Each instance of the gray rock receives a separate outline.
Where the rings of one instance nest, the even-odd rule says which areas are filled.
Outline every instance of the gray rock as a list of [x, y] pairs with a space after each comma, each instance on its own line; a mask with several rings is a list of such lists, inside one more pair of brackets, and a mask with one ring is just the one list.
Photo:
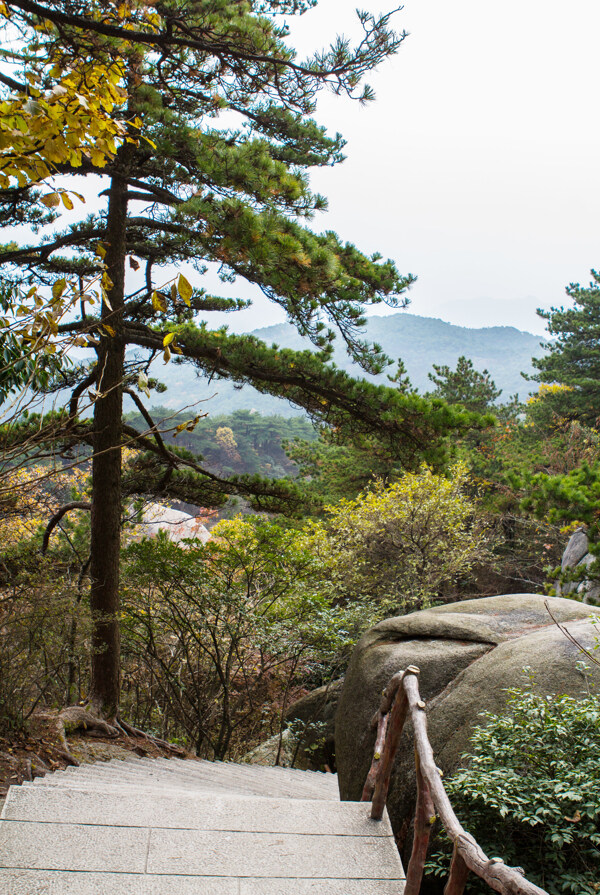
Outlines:
[[582, 582], [578, 589], [578, 593], [581, 593], [582, 601], [585, 605], [600, 606], [600, 583]]
[[276, 735], [263, 742], [243, 756], [240, 761], [244, 763], [266, 766], [273, 766], [278, 765], [285, 768], [295, 767], [304, 770], [308, 767], [299, 758], [297, 747], [297, 742], [289, 730], [284, 730], [281, 736], [281, 749], [280, 745], [280, 736]]
[[162, 504], [149, 502], [143, 508], [141, 520], [133, 525], [133, 531], [129, 533], [129, 540], [138, 540], [143, 537], [154, 538], [161, 531], [166, 533], [169, 540], [178, 543], [188, 540], [197, 540], [201, 543], [206, 543], [210, 538], [210, 533], [203, 523], [201, 515], [196, 517]]
[[600, 605], [600, 582], [594, 577], [587, 577], [586, 570], [597, 558], [588, 552], [589, 546], [585, 530], [581, 528], [575, 531], [568, 543], [563, 555], [561, 569], [563, 573], [573, 569], [583, 574], [576, 580], [562, 583], [559, 579], [556, 583], [556, 591], [558, 595], [566, 596], [571, 595], [575, 599], [579, 600], [588, 605]]
[[315, 689], [291, 705], [286, 713], [285, 719], [293, 728], [299, 741], [300, 749], [308, 766], [314, 769], [322, 769], [326, 766], [335, 771], [335, 716], [339, 699], [343, 685], [343, 679]]
[[570, 538], [566, 548], [563, 554], [561, 566], [562, 572], [577, 565], [588, 552], [588, 541], [586, 533], [583, 528], [578, 528]]
[[[575, 601], [523, 593], [465, 601], [386, 620], [367, 632], [357, 645], [347, 673], [336, 716], [336, 753], [341, 797], [346, 800], [359, 800], [372, 757], [374, 735], [369, 726], [391, 674], [412, 664], [420, 668], [420, 691], [427, 703], [429, 733], [436, 760], [445, 774], [451, 774], [460, 764], [461, 755], [468, 750], [469, 737], [481, 711], [501, 712], [508, 687], [528, 685], [524, 667], [531, 667], [537, 689], [543, 693], [585, 694], [585, 681], [575, 665], [582, 655], [555, 625], [546, 610], [546, 599], [556, 619], [565, 625], [578, 640], [591, 647], [595, 631], [589, 620], [590, 609]], [[398, 841], [404, 842], [414, 811], [415, 788], [412, 734], [408, 728], [403, 734], [391, 782], [388, 809]], [[600, 682], [600, 669], [594, 668], [591, 673]]]
[[280, 735], [275, 735], [244, 755], [241, 760], [245, 763], [267, 766], [274, 766], [279, 752], [279, 766], [285, 768], [295, 768], [303, 770], [335, 770], [335, 744], [334, 739], [336, 710], [343, 683], [343, 679], [316, 689], [290, 705], [285, 715], [285, 721], [290, 727], [283, 731], [280, 750]]

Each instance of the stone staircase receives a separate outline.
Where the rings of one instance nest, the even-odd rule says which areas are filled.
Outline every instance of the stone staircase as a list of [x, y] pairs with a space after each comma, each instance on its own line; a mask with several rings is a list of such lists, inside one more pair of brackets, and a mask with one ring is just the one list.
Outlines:
[[402, 895], [405, 877], [386, 814], [381, 822], [370, 820], [370, 804], [339, 801], [336, 775], [269, 767], [179, 760], [133, 758], [67, 769], [10, 789], [0, 819], [0, 892], [4, 895], [360, 895]]

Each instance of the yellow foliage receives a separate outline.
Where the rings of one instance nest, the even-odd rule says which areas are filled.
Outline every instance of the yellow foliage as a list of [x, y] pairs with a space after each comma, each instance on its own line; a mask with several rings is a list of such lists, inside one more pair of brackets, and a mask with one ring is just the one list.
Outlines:
[[220, 427], [216, 429], [215, 439], [217, 443], [223, 451], [228, 459], [233, 462], [240, 462], [241, 458], [237, 448], [238, 447], [232, 429], [228, 427]]
[[19, 542], [31, 538], [42, 525], [46, 525], [62, 504], [71, 499], [70, 494], [73, 490], [82, 491], [87, 481], [87, 473], [79, 468], [65, 470], [39, 465], [14, 468], [3, 473], [0, 488], [0, 542], [4, 549], [16, 546]]
[[[101, 169], [115, 156], [119, 145], [137, 134], [142, 121], [137, 118], [127, 124], [113, 113], [126, 102], [126, 60], [136, 49], [128, 40], [111, 41], [110, 52], [90, 59], [83, 52], [77, 60], [64, 56], [54, 41], [53, 24], [42, 20], [36, 27], [37, 34], [26, 48], [28, 63], [22, 74], [23, 90], [0, 102], [0, 188], [42, 183], [55, 173], [59, 166], [81, 167], [84, 157]], [[125, 29], [155, 31], [163, 21], [152, 4], [107, 0], [101, 4], [92, 0], [87, 11], [90, 16]], [[57, 194], [53, 191], [45, 197], [48, 208], [58, 205]], [[0, 19], [10, 20], [10, 12], [5, 3], [0, 3]], [[61, 196], [64, 206], [70, 210], [74, 204], [64, 189]], [[43, 37], [51, 38], [46, 44]]]
[[[59, 61], [53, 65], [54, 87], [42, 93], [40, 86], [42, 78], [35, 72], [28, 72], [29, 90], [0, 102], [0, 187], [5, 189], [18, 184], [21, 188], [33, 183], [42, 183], [54, 174], [59, 166], [80, 167], [85, 156], [97, 167], [104, 167], [127, 133], [127, 126], [113, 115], [114, 107], [125, 102], [127, 93], [118, 83], [123, 77], [123, 66], [117, 60], [109, 63], [87, 62], [81, 60], [76, 68], [62, 69]], [[53, 190], [46, 198], [45, 204], [51, 207], [59, 204], [59, 198]], [[73, 208], [73, 203], [62, 190], [64, 207]]]
[[548, 396], [555, 395], [561, 393], [566, 393], [574, 390], [571, 386], [555, 383], [551, 384], [541, 383], [537, 393], [530, 396], [527, 401], [527, 405], [532, 405], [541, 401]]
[[370, 594], [389, 601], [398, 608], [419, 608], [430, 600], [450, 597], [453, 582], [468, 573], [476, 560], [483, 557], [485, 550], [485, 535], [476, 521], [475, 506], [465, 493], [467, 474], [465, 464], [456, 464], [448, 478], [435, 474], [424, 464], [417, 473], [406, 473], [397, 483], [387, 486], [380, 481], [353, 500], [343, 500], [335, 506], [326, 507], [327, 520], [309, 525], [305, 536], [311, 539], [313, 548], [329, 566], [331, 577], [342, 598]]

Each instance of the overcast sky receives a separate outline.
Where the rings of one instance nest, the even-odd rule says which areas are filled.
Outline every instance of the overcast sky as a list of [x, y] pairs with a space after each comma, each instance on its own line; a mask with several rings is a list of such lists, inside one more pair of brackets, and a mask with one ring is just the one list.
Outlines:
[[[368, 253], [376, 251], [395, 260], [400, 271], [419, 277], [410, 292], [410, 312], [468, 326], [510, 325], [542, 334], [544, 326], [534, 309], [563, 304], [568, 282], [588, 283], [591, 267], [599, 266], [600, 126], [597, 110], [600, 7], [598, 0], [504, 0], [494, 3], [483, 0], [408, 0], [394, 18], [396, 29], [410, 32], [398, 54], [368, 76], [378, 98], [366, 107], [330, 94], [321, 94], [315, 118], [332, 132], [339, 131], [347, 138], [346, 161], [338, 166], [312, 172], [312, 186], [329, 198], [329, 211], [316, 217], [311, 226], [318, 230], [332, 229]], [[361, 36], [352, 1], [320, 0], [317, 8], [298, 18], [291, 17], [292, 41], [302, 57], [329, 43], [336, 33]], [[202, 285], [225, 294], [256, 299], [252, 309], [226, 317], [232, 330], [245, 331], [283, 321], [283, 313], [243, 281], [224, 286], [215, 277]], [[362, 0], [361, 6], [373, 12], [389, 11], [376, 0]], [[81, 217], [80, 207], [62, 216], [61, 225]], [[223, 316], [211, 314], [209, 324], [223, 324]], [[190, 278], [200, 285], [197, 275], [189, 269]], [[90, 196], [90, 211], [98, 203]]]
[[[411, 292], [411, 312], [469, 326], [508, 325], [543, 333], [544, 324], [535, 314], [536, 307], [562, 304], [568, 282], [589, 282], [589, 268], [600, 265], [598, 200], [600, 196], [599, 129], [597, 109], [600, 5], [597, 0], [504, 0], [500, 4], [475, 0], [409, 0], [395, 17], [396, 27], [410, 32], [399, 53], [368, 78], [378, 99], [366, 108], [334, 96], [321, 97], [316, 117], [333, 131], [340, 130], [348, 140], [346, 161], [342, 165], [313, 173], [312, 186], [329, 197], [330, 211], [314, 221], [313, 227], [333, 229], [368, 253], [377, 250], [396, 261], [400, 270], [419, 276]], [[293, 26], [294, 43], [304, 51], [337, 33], [356, 34], [353, 2], [322, 0]], [[277, 314], [261, 303], [231, 324], [237, 330], [277, 322]], [[387, 10], [379, 3], [363, 0], [361, 6], [374, 12]]]

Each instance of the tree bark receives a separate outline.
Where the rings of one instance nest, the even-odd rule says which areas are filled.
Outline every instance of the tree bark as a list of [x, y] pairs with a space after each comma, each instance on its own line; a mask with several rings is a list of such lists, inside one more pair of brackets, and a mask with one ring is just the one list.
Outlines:
[[127, 182], [124, 175], [114, 175], [111, 182], [105, 243], [106, 251], [106, 271], [111, 282], [105, 285], [109, 304], [103, 302], [102, 319], [110, 329], [103, 332], [97, 351], [98, 356], [96, 386], [98, 394], [94, 409], [94, 448], [92, 466], [91, 555], [90, 569], [91, 581], [90, 601], [92, 620], [91, 688], [88, 701], [92, 711], [104, 718], [114, 719], [118, 715], [120, 682], [119, 578], [121, 511], [121, 442], [122, 396], [125, 347], [122, 331], [122, 311], [124, 303], [127, 209]]

